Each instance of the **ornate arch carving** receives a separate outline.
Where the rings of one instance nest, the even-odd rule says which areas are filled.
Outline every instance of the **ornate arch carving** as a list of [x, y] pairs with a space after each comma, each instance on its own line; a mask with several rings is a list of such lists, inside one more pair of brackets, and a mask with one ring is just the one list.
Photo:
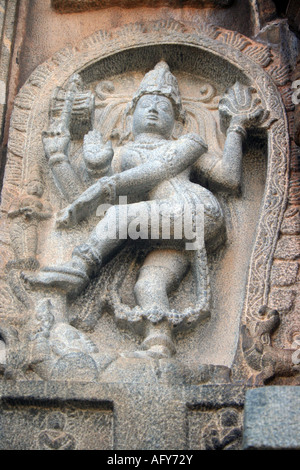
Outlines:
[[3, 239], [1, 251], [5, 262], [10, 256], [6, 254], [10, 244], [6, 220], [6, 214], [13, 199], [26, 180], [38, 154], [43, 170], [47, 171], [43, 155], [41, 134], [47, 128], [49, 104], [54, 87], [63, 86], [75, 72], [80, 73], [92, 66], [96, 63], [118, 54], [138, 48], [179, 45], [193, 50], [197, 49], [228, 64], [256, 88], [259, 96], [271, 114], [265, 126], [268, 133], [268, 164], [265, 190], [249, 267], [242, 321], [247, 322], [256, 316], [257, 312], [261, 306], [268, 303], [270, 273], [279, 232], [288, 196], [289, 152], [288, 124], [285, 106], [288, 106], [288, 96], [285, 105], [278, 86], [284, 88], [288, 71], [278, 63], [267, 46], [255, 42], [237, 33], [213, 26], [201, 25], [197, 29], [193, 26], [172, 21], [157, 21], [144, 24], [136, 23], [111, 31], [99, 31], [84, 40], [76, 47], [68, 47], [58, 52], [35, 70], [17, 96], [11, 121], [7, 163], [2, 198], [2, 227]]

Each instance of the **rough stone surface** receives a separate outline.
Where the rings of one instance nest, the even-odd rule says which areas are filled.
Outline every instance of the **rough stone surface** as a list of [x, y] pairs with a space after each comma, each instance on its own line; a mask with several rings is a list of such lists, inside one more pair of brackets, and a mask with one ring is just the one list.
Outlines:
[[285, 286], [294, 284], [296, 281], [299, 267], [297, 262], [283, 262], [273, 266], [272, 272], [272, 276], [271, 281], [273, 285], [278, 286]]
[[[0, 438], [0, 448], [8, 450], [82, 449], [115, 450], [175, 450], [199, 449], [203, 447], [219, 449], [235, 447], [240, 448], [241, 443], [242, 423], [240, 416], [244, 401], [244, 388], [231, 386], [177, 387], [158, 386], [152, 383], [144, 384], [128, 384], [121, 386], [117, 384], [95, 385], [90, 383], [70, 384], [31, 382], [1, 386]], [[206, 424], [207, 440], [204, 445], [201, 435]], [[17, 428], [23, 430], [22, 435], [13, 431]], [[213, 438], [215, 429], [219, 436]]]
[[248, 450], [293, 450], [300, 450], [300, 423], [299, 419], [300, 391], [299, 387], [266, 387], [247, 391], [245, 401], [244, 434], [243, 449]]
[[278, 288], [279, 289], [274, 289], [272, 290], [272, 294], [270, 297], [270, 305], [271, 307], [284, 312], [286, 313], [288, 311], [292, 308], [294, 300], [295, 300], [296, 292], [291, 290], [287, 290]]
[[17, 4], [18, 2], [14, 0], [9, 1], [7, 0], [1, 0], [0, 5], [0, 40], [1, 38], [0, 47], [0, 145], [2, 140], [2, 132], [4, 123], [6, 106], [7, 102], [8, 87], [9, 73], [12, 53], [14, 42], [14, 34], [16, 26]]
[[125, 8], [130, 8], [140, 6], [148, 6], [152, 7], [167, 6], [175, 7], [191, 6], [200, 8], [203, 7], [226, 7], [232, 4], [233, 0], [160, 0], [85, 0], [52, 0], [52, 6], [60, 12], [77, 12], [117, 6]]
[[[239, 32], [251, 38], [252, 22], [245, 22], [243, 18], [251, 16], [252, 8], [247, 1], [240, 3], [234, 2], [230, 8], [194, 8], [185, 6], [184, 8], [160, 7], [151, 8], [141, 6], [133, 8], [124, 8], [116, 7], [87, 11], [77, 14], [61, 14], [51, 7], [51, 0], [44, 0], [43, 2], [35, 1], [28, 2], [28, 8], [26, 30], [22, 51], [18, 58], [20, 69], [19, 87], [23, 85], [35, 68], [51, 57], [58, 51], [68, 45], [76, 47], [78, 43], [101, 29], [110, 31], [115, 28], [139, 22], [146, 28], [146, 24], [152, 21], [162, 21], [167, 23], [172, 20], [184, 24], [194, 22], [198, 29], [200, 23], [203, 30], [208, 23], [230, 30]], [[161, 36], [164, 37], [164, 31], [161, 31]]]
[[275, 252], [275, 257], [279, 259], [290, 260], [294, 260], [298, 258], [299, 257], [300, 241], [299, 237], [297, 236], [293, 236], [283, 235], [279, 241]]

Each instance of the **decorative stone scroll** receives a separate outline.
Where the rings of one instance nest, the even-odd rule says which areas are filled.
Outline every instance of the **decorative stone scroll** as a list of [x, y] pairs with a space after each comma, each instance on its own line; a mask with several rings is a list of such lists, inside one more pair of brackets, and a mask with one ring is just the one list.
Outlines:
[[[272, 263], [288, 196], [289, 147], [286, 113], [277, 85], [284, 86], [286, 70], [274, 58], [269, 48], [236, 33], [207, 25], [196, 30], [190, 25], [161, 21], [129, 25], [119, 30], [101, 31], [84, 40], [78, 47], [63, 49], [33, 73], [17, 97], [12, 120], [2, 205], [2, 255], [5, 277], [1, 281], [0, 293], [4, 300], [0, 314], [0, 338], [5, 346], [4, 374], [11, 375], [10, 356], [16, 345], [19, 352], [14, 358], [13, 377], [36, 376], [44, 380], [123, 381], [125, 373], [143, 381], [143, 364], [152, 364], [146, 373], [163, 377], [166, 364], [171, 364], [178, 381], [188, 380], [193, 383], [212, 380], [225, 370], [228, 381], [238, 350], [240, 323], [244, 325], [243, 357], [238, 357], [235, 373], [238, 380], [249, 376], [249, 367], [260, 374], [258, 379], [267, 380], [281, 373], [294, 374], [291, 354], [282, 370], [273, 354], [267, 373], [262, 371], [263, 363], [253, 365], [250, 349], [265, 334], [275, 331], [278, 323], [258, 332], [255, 325], [261, 318], [261, 307], [268, 304]], [[169, 182], [180, 198], [176, 208], [182, 213], [183, 200], [189, 199], [193, 210], [199, 201], [204, 207], [204, 241], [186, 257], [181, 248], [161, 244], [161, 237], [152, 245], [137, 239], [127, 240], [126, 245], [102, 243], [107, 223], [123, 206], [116, 198], [127, 196], [144, 214], [152, 208], [148, 194], [158, 194], [152, 199], [165, 202], [160, 213], [173, 206], [166, 186]], [[44, 186], [32, 202], [25, 193], [34, 167]], [[218, 433], [220, 444], [225, 446], [227, 431], [213, 430], [222, 420], [220, 413], [210, 431]], [[28, 233], [26, 244], [19, 240]], [[238, 426], [232, 433], [239, 439]], [[280, 343], [278, 357], [285, 344]], [[34, 223], [28, 225], [29, 214]]]

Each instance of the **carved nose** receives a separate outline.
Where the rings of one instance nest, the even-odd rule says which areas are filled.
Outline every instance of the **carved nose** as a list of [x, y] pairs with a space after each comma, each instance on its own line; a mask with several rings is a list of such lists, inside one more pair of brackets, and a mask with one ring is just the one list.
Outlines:
[[157, 105], [154, 103], [153, 103], [149, 106], [148, 111], [151, 112], [158, 113]]

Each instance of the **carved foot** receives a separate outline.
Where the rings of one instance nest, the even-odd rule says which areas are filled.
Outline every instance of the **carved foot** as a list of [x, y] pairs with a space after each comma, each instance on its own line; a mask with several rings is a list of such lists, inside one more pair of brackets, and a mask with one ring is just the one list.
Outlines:
[[168, 358], [172, 356], [172, 354], [168, 348], [163, 346], [153, 346], [153, 347], [147, 350], [139, 350], [132, 352], [120, 354], [122, 355], [120, 356], [133, 358], [152, 359], [164, 359]]
[[22, 272], [21, 275], [22, 279], [29, 283], [34, 287], [40, 288], [41, 287], [49, 287], [60, 288], [66, 293], [80, 293], [87, 285], [89, 281], [89, 277], [85, 274], [84, 270], [80, 269], [79, 265], [71, 261], [60, 266], [50, 267], [46, 267], [37, 274]]
[[146, 329], [146, 337], [142, 343], [139, 350], [132, 352], [122, 354], [123, 357], [139, 358], [148, 359], [164, 359], [172, 357], [176, 353], [176, 349], [172, 339], [172, 326], [166, 321], [162, 321], [164, 322], [154, 323], [148, 322]]

